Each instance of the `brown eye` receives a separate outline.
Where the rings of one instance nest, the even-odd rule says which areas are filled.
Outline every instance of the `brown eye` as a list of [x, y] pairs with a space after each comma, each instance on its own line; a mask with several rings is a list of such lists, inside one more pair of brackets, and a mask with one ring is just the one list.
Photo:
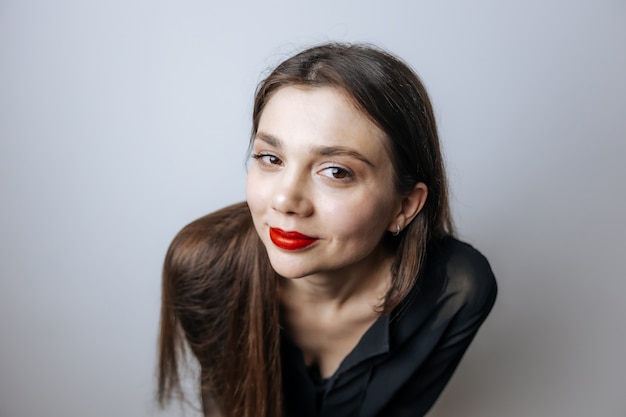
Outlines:
[[330, 169], [331, 173], [331, 174], [334, 178], [341, 179], [345, 178], [348, 176], [348, 172], [345, 170], [340, 168], [334, 167]]
[[281, 163], [282, 161], [277, 156], [270, 154], [253, 154], [250, 156], [254, 159], [259, 160], [263, 163], [269, 165], [277, 165]]
[[343, 180], [348, 180], [353, 177], [352, 173], [347, 169], [335, 166], [331, 166], [320, 171], [320, 174], [327, 177], [332, 179]]
[[280, 163], [280, 159], [278, 157], [271, 155], [266, 156], [267, 160], [270, 164], [278, 164]]

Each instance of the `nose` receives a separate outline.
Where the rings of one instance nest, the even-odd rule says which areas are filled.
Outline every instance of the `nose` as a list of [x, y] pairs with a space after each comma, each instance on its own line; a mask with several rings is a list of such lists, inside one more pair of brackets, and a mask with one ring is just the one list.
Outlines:
[[305, 174], [300, 174], [286, 171], [281, 175], [279, 180], [276, 181], [272, 198], [272, 209], [285, 214], [292, 215], [296, 215], [300, 217], [306, 217], [312, 214], [313, 210], [313, 203], [310, 197], [309, 190], [309, 185]]

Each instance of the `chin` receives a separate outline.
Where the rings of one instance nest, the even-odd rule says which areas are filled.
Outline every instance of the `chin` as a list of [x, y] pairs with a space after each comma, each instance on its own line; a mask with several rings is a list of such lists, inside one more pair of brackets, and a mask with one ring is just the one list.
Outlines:
[[280, 265], [276, 266], [273, 263], [272, 266], [276, 273], [280, 276], [287, 279], [297, 279], [302, 278], [311, 274], [300, 270], [302, 269], [285, 267]]
[[296, 279], [304, 277], [313, 273], [308, 268], [304, 268], [304, 266], [297, 262], [288, 262], [274, 258], [270, 254], [270, 263], [275, 272], [279, 275], [284, 278], [291, 279]]

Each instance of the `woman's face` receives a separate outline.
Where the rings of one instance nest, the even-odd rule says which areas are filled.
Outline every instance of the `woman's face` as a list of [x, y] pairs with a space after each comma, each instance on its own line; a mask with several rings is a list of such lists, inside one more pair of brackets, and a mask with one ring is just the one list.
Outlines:
[[372, 255], [379, 248], [383, 233], [396, 230], [396, 222], [403, 200], [394, 187], [392, 162], [387, 151], [385, 134], [354, 105], [341, 90], [330, 87], [305, 88], [295, 87], [283, 87], [276, 92], [268, 102], [260, 118], [257, 134], [254, 138], [252, 160], [247, 179], [247, 199], [257, 231], [266, 247], [272, 265], [279, 274], [287, 278], [296, 278], [318, 274], [346, 273], [353, 269], [367, 271], [381, 258]]

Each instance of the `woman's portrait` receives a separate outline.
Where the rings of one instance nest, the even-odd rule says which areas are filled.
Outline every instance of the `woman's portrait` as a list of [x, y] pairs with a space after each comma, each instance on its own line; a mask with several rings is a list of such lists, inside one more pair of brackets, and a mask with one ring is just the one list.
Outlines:
[[528, 3], [340, 2], [305, 3], [136, 2], [5, 0], [0, 11], [0, 416], [289, 417], [495, 417], [625, 415], [625, 284], [619, 272], [626, 234], [624, 186], [626, 66], [626, 5], [612, 0]]
[[[160, 397], [167, 397], [178, 381], [176, 346], [182, 345], [179, 327], [200, 363], [200, 390], [206, 415], [306, 416], [424, 415], [439, 395], [496, 299], [496, 283], [488, 262], [476, 249], [455, 239], [447, 196], [447, 183], [432, 108], [418, 77], [400, 60], [372, 46], [333, 43], [312, 47], [284, 61], [260, 84], [255, 100], [245, 203], [206, 216], [184, 229], [170, 248], [164, 268], [160, 363]], [[244, 250], [243, 237], [263, 247]], [[247, 287], [249, 302], [245, 304], [240, 290]], [[252, 238], [242, 222], [257, 231]]]

